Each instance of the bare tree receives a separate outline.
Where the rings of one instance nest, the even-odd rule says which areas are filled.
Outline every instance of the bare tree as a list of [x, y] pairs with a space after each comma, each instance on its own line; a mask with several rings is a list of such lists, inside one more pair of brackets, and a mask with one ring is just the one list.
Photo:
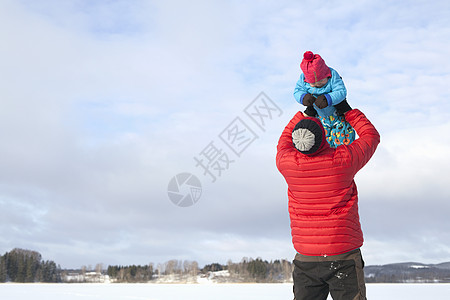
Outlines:
[[84, 264], [81, 268], [81, 273], [84, 277], [86, 274], [87, 268]]
[[95, 271], [97, 274], [101, 274], [103, 270], [103, 265], [102, 263], [98, 263], [97, 265], [96, 263]]

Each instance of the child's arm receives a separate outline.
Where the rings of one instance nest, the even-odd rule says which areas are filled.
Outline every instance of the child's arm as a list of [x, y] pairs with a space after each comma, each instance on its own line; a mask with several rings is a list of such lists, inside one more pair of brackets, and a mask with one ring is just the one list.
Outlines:
[[299, 104], [306, 105], [303, 103], [303, 99], [308, 93], [308, 92], [304, 84], [304, 82], [305, 78], [303, 72], [300, 76], [300, 78], [297, 82], [294, 92], [294, 97]]
[[328, 106], [333, 106], [339, 103], [345, 99], [347, 95], [347, 91], [343, 81], [339, 74], [334, 69], [330, 68], [332, 76], [330, 80], [331, 88], [332, 86], [332, 92], [318, 96], [315, 104], [320, 108], [324, 108]]
[[347, 95], [347, 91], [344, 83], [341, 76], [339, 75], [337, 71], [336, 71], [332, 69], [332, 76], [331, 80], [332, 88], [332, 92], [328, 94], [331, 99], [331, 105], [335, 105], [339, 103], [345, 99]]

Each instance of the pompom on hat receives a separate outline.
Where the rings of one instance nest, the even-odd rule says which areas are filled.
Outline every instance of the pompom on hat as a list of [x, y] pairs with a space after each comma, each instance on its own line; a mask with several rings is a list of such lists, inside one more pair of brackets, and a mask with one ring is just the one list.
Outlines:
[[305, 77], [305, 81], [308, 83], [314, 83], [323, 79], [327, 77], [331, 77], [331, 73], [330, 68], [326, 65], [324, 61], [319, 54], [315, 54], [310, 51], [306, 51], [303, 56], [303, 59], [300, 65], [302, 71]]
[[298, 122], [294, 128], [292, 132], [292, 139], [294, 147], [300, 152], [307, 155], [313, 155], [326, 143], [325, 138], [325, 132], [320, 122], [317, 118], [306, 118]]

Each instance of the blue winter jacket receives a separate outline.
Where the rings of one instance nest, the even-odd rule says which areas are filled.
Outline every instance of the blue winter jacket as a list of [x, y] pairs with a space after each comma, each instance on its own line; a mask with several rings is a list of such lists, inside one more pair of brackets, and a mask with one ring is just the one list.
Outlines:
[[326, 85], [320, 88], [316, 88], [312, 87], [309, 83], [305, 82], [305, 78], [303, 72], [300, 76], [295, 88], [294, 95], [296, 101], [302, 104], [303, 98], [307, 93], [311, 94], [316, 97], [320, 95], [324, 95], [328, 101], [328, 105], [326, 108], [320, 109], [314, 104], [314, 108], [318, 111], [319, 116], [326, 118], [334, 114], [336, 110], [334, 106], [335, 105], [341, 102], [345, 99], [347, 95], [347, 91], [343, 81], [338, 72], [331, 68], [330, 69], [331, 73], [331, 77], [328, 81]]

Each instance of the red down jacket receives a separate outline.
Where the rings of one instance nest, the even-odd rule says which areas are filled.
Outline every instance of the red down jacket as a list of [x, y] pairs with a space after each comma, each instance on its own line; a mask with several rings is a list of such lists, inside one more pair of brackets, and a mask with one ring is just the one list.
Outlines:
[[346, 119], [356, 131], [359, 137], [350, 146], [342, 145], [334, 149], [329, 147], [328, 143], [323, 143], [320, 149], [312, 155], [306, 155], [299, 152], [293, 145], [291, 133], [296, 124], [305, 117], [301, 112], [297, 113], [284, 130], [279, 140], [276, 161], [279, 170], [286, 180], [288, 187], [289, 211], [291, 222], [291, 230], [294, 247], [299, 254], [314, 256], [337, 255], [361, 247], [363, 243], [363, 235], [359, 221], [358, 204], [358, 194], [354, 178], [355, 174], [366, 164], [374, 153], [380, 141], [380, 136], [376, 129], [361, 111], [354, 109], [345, 114]]

